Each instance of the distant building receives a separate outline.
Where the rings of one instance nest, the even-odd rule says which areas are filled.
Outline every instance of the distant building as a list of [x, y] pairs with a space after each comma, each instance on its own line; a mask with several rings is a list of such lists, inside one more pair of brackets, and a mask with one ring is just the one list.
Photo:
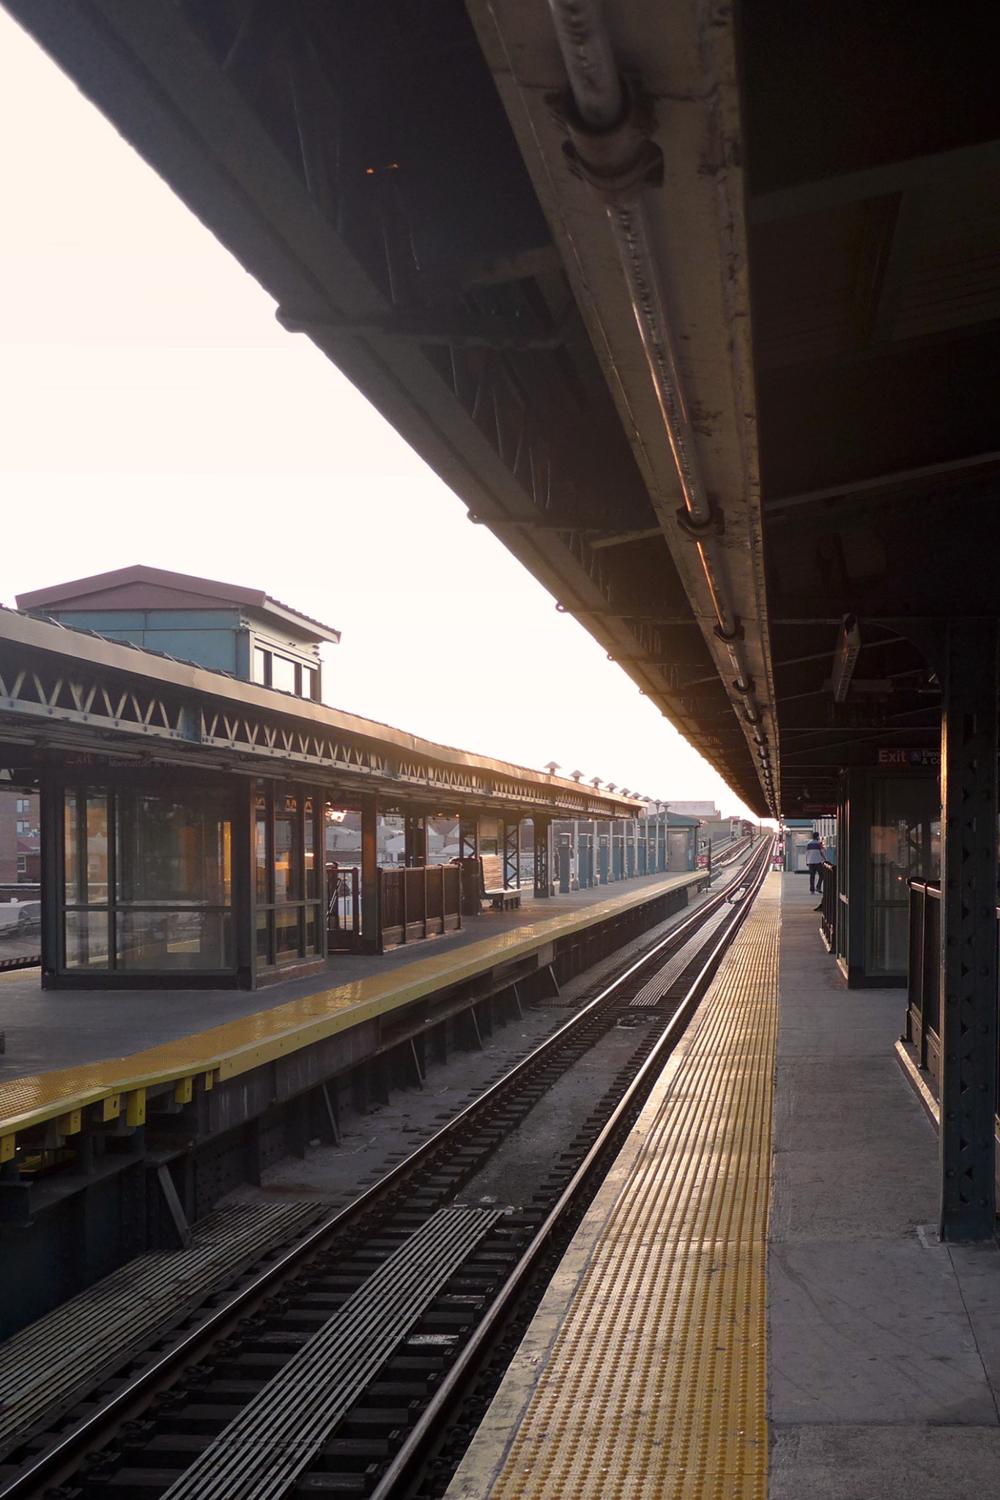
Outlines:
[[40, 879], [40, 823], [39, 798], [37, 794], [0, 790], [0, 884], [37, 883]]
[[670, 812], [698, 818], [707, 821], [714, 822], [720, 819], [720, 812], [712, 801], [678, 801], [670, 800], [665, 805]]
[[136, 565], [17, 596], [18, 609], [217, 671], [315, 701], [322, 701], [320, 644], [339, 642], [340, 633], [260, 591], [141, 565]]

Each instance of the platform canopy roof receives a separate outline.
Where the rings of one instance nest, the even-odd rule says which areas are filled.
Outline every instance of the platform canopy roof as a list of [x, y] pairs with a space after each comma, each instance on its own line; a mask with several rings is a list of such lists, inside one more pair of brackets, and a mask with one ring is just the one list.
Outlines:
[[753, 808], [818, 809], [831, 799], [839, 766], [874, 763], [880, 750], [933, 748], [940, 724], [937, 669], [944, 621], [958, 614], [995, 614], [1000, 409], [995, 397], [1000, 335], [1000, 90], [996, 89], [997, 8], [973, 1], [956, 12], [900, 0], [655, 1], [524, 0], [304, 0], [292, 7], [228, 0], [3, 0], [276, 299], [285, 326], [306, 332], [377, 405], [469, 506], [584, 625]]
[[47, 768], [75, 767], [81, 776], [101, 775], [101, 767], [142, 767], [283, 777], [327, 788], [332, 798], [347, 802], [363, 793], [378, 793], [383, 807], [449, 814], [490, 811], [509, 816], [625, 818], [643, 815], [645, 804], [641, 800], [427, 740], [406, 731], [96, 634], [0, 608], [0, 765], [21, 785]]

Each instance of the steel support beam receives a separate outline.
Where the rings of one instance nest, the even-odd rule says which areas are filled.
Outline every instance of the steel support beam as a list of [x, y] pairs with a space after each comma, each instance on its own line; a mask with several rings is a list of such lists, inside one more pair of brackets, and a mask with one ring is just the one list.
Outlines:
[[505, 888], [520, 888], [521, 825], [519, 820], [515, 822], [502, 822], [500, 826], [501, 835], [503, 883]]
[[951, 620], [946, 630], [941, 752], [942, 822], [942, 940], [941, 944], [942, 1062], [940, 1097], [941, 1238], [956, 1241], [993, 1240], [996, 1228], [995, 1123], [997, 1096], [997, 883], [998, 619]]
[[407, 814], [404, 819], [404, 863], [407, 868], [424, 867], [427, 863], [427, 818], [425, 813]]
[[469, 818], [462, 816], [460, 820], [459, 833], [459, 855], [463, 858], [472, 857], [479, 858], [479, 818]]
[[361, 915], [362, 945], [366, 952], [379, 952], [381, 947], [380, 897], [377, 838], [378, 826], [378, 799], [373, 793], [360, 796], [361, 812]]
[[572, 837], [569, 833], [559, 834], [559, 840], [557, 852], [559, 887], [560, 894], [569, 894], [571, 886], [571, 866], [573, 850]]
[[535, 816], [533, 820], [534, 864], [534, 894], [536, 898], [548, 898], [551, 894], [551, 868], [550, 839], [551, 819]]

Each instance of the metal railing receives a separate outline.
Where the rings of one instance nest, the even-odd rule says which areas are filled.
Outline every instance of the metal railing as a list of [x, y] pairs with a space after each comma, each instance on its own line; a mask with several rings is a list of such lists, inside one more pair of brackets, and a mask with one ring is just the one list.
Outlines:
[[820, 898], [820, 910], [821, 914], [820, 929], [823, 940], [830, 952], [835, 952], [837, 943], [837, 923], [839, 907], [838, 867], [824, 859], [822, 866], [822, 890]]
[[407, 868], [383, 868], [379, 870], [380, 888], [381, 940], [383, 945], [391, 946], [459, 929], [462, 924], [461, 902], [462, 888], [462, 868], [453, 864]]
[[358, 951], [361, 944], [360, 899], [360, 872], [357, 867], [339, 868], [327, 866], [328, 907], [327, 914], [328, 952]]
[[918, 1051], [920, 1067], [929, 1069], [936, 1077], [939, 1072], [941, 1023], [940, 961], [941, 957], [941, 891], [938, 883], [924, 880], [909, 879], [909, 958], [908, 965], [906, 1038]]

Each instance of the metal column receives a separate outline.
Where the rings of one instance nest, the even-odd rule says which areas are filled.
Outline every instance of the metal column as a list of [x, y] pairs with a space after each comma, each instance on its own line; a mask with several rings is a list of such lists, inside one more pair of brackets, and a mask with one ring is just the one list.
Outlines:
[[521, 825], [518, 821], [513, 823], [502, 822], [500, 826], [503, 882], [504, 888], [520, 888]]
[[365, 794], [360, 797], [361, 809], [361, 917], [362, 946], [365, 952], [373, 953], [381, 951], [380, 889], [380, 874], [378, 864], [378, 802], [375, 794]]
[[559, 841], [557, 853], [560, 894], [569, 894], [571, 885], [572, 835], [568, 833], [559, 834]]
[[427, 818], [425, 814], [406, 814], [404, 818], [404, 863], [407, 868], [419, 868], [427, 865]]
[[609, 883], [610, 847], [610, 835], [600, 834], [598, 838], [598, 883], [603, 886]]
[[594, 825], [590, 822], [578, 836], [577, 866], [579, 889], [588, 889], [596, 884], [594, 854]]
[[535, 816], [533, 822], [534, 864], [534, 895], [538, 898], [551, 896], [550, 828], [551, 819]]
[[952, 1241], [992, 1240], [995, 1234], [995, 1118], [997, 1098], [997, 713], [998, 621], [994, 619], [951, 620], [947, 630], [944, 655], [941, 769], [942, 805], [942, 1067], [940, 1087], [941, 1236]]
[[460, 821], [459, 830], [459, 855], [463, 858], [479, 858], [479, 825], [478, 818], [470, 819], [462, 817]]

